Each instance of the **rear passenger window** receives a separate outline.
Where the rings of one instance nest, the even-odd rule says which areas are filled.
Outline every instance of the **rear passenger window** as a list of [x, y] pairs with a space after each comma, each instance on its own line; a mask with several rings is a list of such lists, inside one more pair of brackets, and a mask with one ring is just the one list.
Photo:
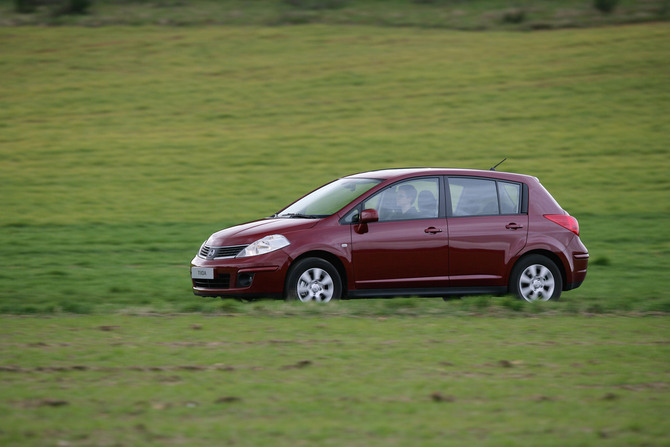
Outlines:
[[521, 184], [511, 183], [486, 179], [462, 178], [448, 178], [451, 203], [451, 216], [478, 216], [521, 213]]
[[496, 181], [465, 178], [449, 178], [449, 185], [451, 197], [452, 213], [453, 216], [473, 216], [499, 214], [496, 185]]

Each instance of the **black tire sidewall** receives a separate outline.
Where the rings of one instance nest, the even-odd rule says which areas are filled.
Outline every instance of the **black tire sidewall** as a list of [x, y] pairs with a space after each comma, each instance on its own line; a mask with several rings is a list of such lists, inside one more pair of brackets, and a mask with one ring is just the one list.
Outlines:
[[555, 282], [553, 294], [547, 301], [556, 301], [559, 299], [563, 289], [563, 281], [561, 273], [555, 262], [545, 256], [537, 254], [534, 254], [523, 257], [517, 262], [512, 270], [510, 277], [509, 291], [519, 299], [528, 302], [521, 294], [519, 288], [519, 284], [521, 275], [527, 267], [536, 264], [542, 265], [549, 269], [554, 277], [554, 282]]
[[342, 295], [342, 283], [340, 274], [334, 266], [329, 262], [320, 258], [305, 258], [297, 262], [290, 267], [286, 280], [284, 296], [286, 301], [300, 301], [298, 297], [297, 288], [298, 281], [304, 272], [312, 268], [320, 268], [327, 272], [332, 277], [334, 290], [333, 295], [330, 301], [339, 300]]

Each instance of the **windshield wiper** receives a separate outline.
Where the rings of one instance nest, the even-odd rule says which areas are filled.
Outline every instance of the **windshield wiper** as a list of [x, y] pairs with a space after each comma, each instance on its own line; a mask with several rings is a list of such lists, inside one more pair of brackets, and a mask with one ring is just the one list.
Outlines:
[[316, 219], [321, 218], [324, 216], [316, 215], [310, 215], [299, 213], [288, 213], [284, 214], [280, 214], [274, 216], [281, 218], [297, 218]]

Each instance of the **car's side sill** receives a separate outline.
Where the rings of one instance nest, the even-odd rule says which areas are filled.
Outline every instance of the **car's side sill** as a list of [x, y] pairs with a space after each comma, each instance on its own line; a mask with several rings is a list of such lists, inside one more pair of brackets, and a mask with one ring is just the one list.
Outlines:
[[260, 293], [256, 294], [234, 293], [228, 293], [219, 291], [215, 292], [208, 292], [197, 290], [193, 290], [193, 294], [197, 296], [207, 297], [214, 298], [219, 297], [225, 299], [225, 298], [246, 299], [258, 299], [262, 298], [279, 299], [283, 298], [282, 294], [278, 294]]
[[488, 294], [493, 294], [495, 295], [507, 293], [507, 288], [503, 286], [491, 286], [489, 287], [467, 287], [445, 288], [408, 288], [386, 289], [369, 289], [349, 290], [347, 294], [347, 298], [382, 298], [406, 296], [435, 297], [450, 296], [454, 295], [458, 296]]

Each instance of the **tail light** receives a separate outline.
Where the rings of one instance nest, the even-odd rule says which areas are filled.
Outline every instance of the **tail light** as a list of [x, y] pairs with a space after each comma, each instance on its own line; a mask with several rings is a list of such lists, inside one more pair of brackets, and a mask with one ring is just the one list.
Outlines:
[[543, 216], [544, 217], [579, 236], [579, 225], [577, 219], [572, 216], [568, 215], [552, 215], [548, 214]]

